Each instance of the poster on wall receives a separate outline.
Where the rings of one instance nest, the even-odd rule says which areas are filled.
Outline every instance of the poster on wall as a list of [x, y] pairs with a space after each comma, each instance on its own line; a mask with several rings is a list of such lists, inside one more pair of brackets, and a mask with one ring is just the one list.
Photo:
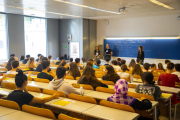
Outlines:
[[70, 57], [73, 58], [79, 58], [79, 42], [70, 42]]

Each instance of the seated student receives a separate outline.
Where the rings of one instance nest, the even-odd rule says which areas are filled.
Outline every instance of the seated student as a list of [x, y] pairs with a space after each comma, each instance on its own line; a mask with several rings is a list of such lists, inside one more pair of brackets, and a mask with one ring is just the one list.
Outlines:
[[12, 69], [11, 64], [12, 61], [15, 60], [13, 56], [11, 57], [9, 58], [11, 59], [9, 59], [5, 68], [9, 69], [7, 70], [10, 71]]
[[163, 63], [158, 63], [158, 69], [156, 70], [164, 70], [165, 73], [165, 70], [162, 64]]
[[122, 59], [124, 60], [121, 60], [121, 65], [126, 64], [126, 60]]
[[68, 65], [66, 61], [62, 61], [64, 62], [61, 62], [59, 66], [61, 66], [65, 67], [68, 72], [69, 69], [69, 63]]
[[149, 72], [150, 66], [150, 64], [148, 63], [146, 63], [142, 66], [144, 67], [143, 72]]
[[34, 61], [38, 62], [40, 60], [41, 54], [36, 55], [39, 57]]
[[81, 70], [83, 69], [83, 67], [81, 64], [80, 66], [80, 59], [78, 58], [76, 58], [75, 61], [80, 71]]
[[136, 63], [140, 65], [141, 60], [142, 59], [138, 58], [136, 59]]
[[116, 60], [112, 60], [111, 63], [112, 67], [113, 65], [114, 70], [118, 71], [117, 72], [121, 71], [121, 70], [120, 66], [117, 66], [117, 61]]
[[60, 60], [60, 58], [62, 55], [60, 53], [59, 55], [56, 59], [56, 60]]
[[23, 62], [25, 58], [25, 56], [23, 55], [22, 54], [20, 58], [20, 62], [24, 63]]
[[30, 58], [30, 55], [26, 55], [26, 58], [23, 62], [23, 64], [26, 64]]
[[131, 59], [131, 61], [129, 65], [129, 69], [133, 70], [136, 64], [135, 60], [133, 59]]
[[32, 69], [38, 67], [35, 65], [35, 61], [33, 57], [31, 57], [28, 61], [26, 65], [24, 65], [30, 69], [30, 71], [35, 71]]
[[86, 84], [91, 85], [94, 89], [95, 91], [96, 89], [96, 87], [101, 86], [99, 87], [104, 87], [108, 88], [108, 86], [107, 85], [102, 83], [96, 78], [95, 73], [92, 67], [86, 67], [82, 75], [78, 81], [77, 83], [82, 84]]
[[152, 104], [149, 100], [141, 98], [142, 99], [144, 100], [141, 101], [135, 98], [128, 96], [128, 84], [126, 80], [122, 79], [121, 79], [117, 81], [114, 88], [115, 92], [116, 93], [112, 96], [108, 98], [107, 99], [107, 100], [115, 103], [123, 104], [131, 106], [135, 111], [135, 109], [142, 110], [147, 110], [152, 108]]
[[82, 87], [79, 89], [74, 88], [71, 84], [65, 82], [64, 79], [66, 75], [66, 68], [62, 67], [64, 66], [59, 66], [56, 71], [57, 79], [53, 79], [49, 84], [49, 88], [48, 89], [57, 91], [61, 91], [65, 93], [67, 96], [71, 93], [80, 94], [78, 95], [83, 95], [84, 93], [84, 91]]
[[11, 63], [11, 65], [12, 69], [9, 71], [7, 71], [7, 74], [17, 74], [19, 70], [18, 68], [19, 66], [19, 61], [15, 60], [14, 59]]
[[60, 61], [61, 62], [56, 62], [56, 65], [58, 65], [62, 62], [64, 61], [64, 57], [62, 56], [61, 55], [59, 59]]
[[68, 60], [68, 58], [67, 54], [64, 54], [64, 60]]
[[165, 62], [166, 65], [171, 62], [170, 60], [166, 59]]
[[98, 67], [102, 66], [101, 65], [101, 61], [102, 60], [98, 59], [97, 58], [95, 66], [96, 65]]
[[[37, 72], [42, 72], [42, 66], [43, 65], [39, 64], [36, 69]], [[48, 60], [47, 57], [41, 57], [39, 61], [41, 63], [43, 62], [41, 61]], [[51, 69], [49, 68], [48, 72], [51, 72]]]
[[174, 74], [178, 76], [180, 80], [180, 64], [175, 64], [175, 68], [176, 72], [171, 73]]
[[50, 66], [50, 62], [47, 60], [43, 60], [41, 64], [42, 68], [42, 72], [37, 74], [37, 78], [49, 79], [47, 80], [51, 81], [55, 78], [51, 75], [47, 74], [48, 71]]
[[27, 78], [27, 76], [23, 74], [22, 70], [20, 70], [16, 76], [15, 78], [16, 88], [15, 90], [8, 95], [7, 100], [13, 101], [17, 103], [20, 107], [21, 109], [24, 104], [29, 105], [30, 102], [43, 104], [44, 103], [50, 100], [56, 98], [56, 100], [59, 96], [59, 93], [56, 93], [49, 97], [41, 98], [34, 97], [33, 95], [29, 94], [27, 89], [26, 87], [28, 83]]
[[143, 72], [139, 64], [136, 64], [135, 67], [132, 72], [133, 75], [137, 75], [141, 76]]
[[116, 81], [120, 79], [120, 77], [117, 73], [116, 75], [114, 68], [110, 65], [107, 65], [105, 68], [105, 76], [102, 77], [102, 80], [113, 81], [115, 84], [116, 82]]
[[70, 60], [70, 63], [73, 62], [73, 58], [70, 58], [69, 62]]
[[48, 55], [48, 60], [51, 61], [52, 60], [52, 56], [50, 55]]
[[87, 62], [85, 62], [85, 58], [81, 58], [81, 64], [83, 64], [83, 66], [86, 66]]
[[0, 73], [0, 76], [3, 76], [0, 78], [0, 82], [1, 82], [8, 76], [4, 73]]
[[68, 72], [67, 73], [68, 76], [70, 76], [74, 77], [74, 80], [76, 80], [76, 77], [80, 77], [81, 75], [77, 65], [75, 62], [71, 62], [73, 63], [70, 63], [70, 67]]
[[107, 57], [106, 60], [106, 64], [103, 65], [106, 65], [104, 66], [109, 65], [110, 60], [111, 59]]
[[15, 54], [10, 54], [10, 58], [13, 57], [14, 57], [15, 60]]
[[156, 64], [152, 64], [151, 67], [151, 72], [156, 72], [157, 69]]
[[129, 73], [126, 73], [127, 69], [127, 65], [123, 64], [122, 66], [121, 64], [121, 68], [122, 72], [119, 72], [119, 74], [120, 78], [126, 78], [130, 80], [130, 76]]
[[117, 65], [121, 66], [121, 59], [119, 58], [117, 58]]
[[99, 68], [99, 67], [95, 65], [96, 63], [97, 62], [92, 60], [94, 59], [89, 59], [88, 62], [91, 62], [92, 66], [92, 68], [100, 69]]
[[45, 56], [41, 55], [39, 61], [38, 59], [38, 63], [41, 63], [42, 62], [42, 58]]
[[178, 82], [179, 84], [180, 81], [177, 75], [173, 74], [172, 74], [174, 67], [174, 63], [168, 63], [167, 66], [167, 72], [163, 74], [160, 75], [158, 79], [159, 86], [160, 85], [170, 87], [175, 87], [175, 82]]

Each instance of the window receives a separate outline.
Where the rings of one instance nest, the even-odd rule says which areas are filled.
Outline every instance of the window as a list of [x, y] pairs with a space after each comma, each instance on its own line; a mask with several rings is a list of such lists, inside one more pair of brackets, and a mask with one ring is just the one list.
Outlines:
[[2, 14], [0, 14], [0, 60], [7, 60], [7, 45], [6, 30], [6, 15]]
[[39, 53], [45, 56], [46, 56], [46, 20], [41, 18], [28, 17], [24, 17], [25, 34], [25, 52], [26, 56], [28, 54], [32, 56], [30, 57], [37, 57], [37, 53], [38, 55]]

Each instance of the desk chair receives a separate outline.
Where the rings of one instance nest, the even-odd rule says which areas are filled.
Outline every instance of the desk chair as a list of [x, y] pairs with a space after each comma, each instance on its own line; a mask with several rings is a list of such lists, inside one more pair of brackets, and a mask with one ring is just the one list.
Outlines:
[[14, 90], [16, 89], [16, 87], [15, 83], [3, 82], [1, 82], [1, 86], [4, 88]]
[[29, 91], [41, 93], [41, 90], [37, 87], [27, 86], [27, 90]]
[[22, 110], [21, 109], [17, 103], [13, 101], [5, 100], [0, 99], [0, 106], [2, 106], [14, 109], [18, 110]]
[[31, 72], [32, 75], [36, 75], [40, 73], [41, 72], [33, 71], [28, 71]]
[[51, 90], [47, 89], [43, 89], [43, 94], [47, 94], [52, 95], [56, 93], [57, 91], [59, 93], [59, 97], [65, 97], [66, 99], [66, 94], [64, 92], [60, 91]]
[[3, 71], [1, 72], [8, 71], [8, 69], [6, 68], [0, 68], [0, 72]]
[[98, 78], [101, 78], [105, 75], [101, 74], [96, 74], [94, 75]]
[[99, 80], [101, 83], [109, 85], [114, 85], [114, 82], [111, 81]]
[[22, 111], [37, 115], [52, 119], [54, 119], [55, 120], [56, 118], [53, 112], [48, 109], [34, 107], [27, 105], [23, 105], [22, 107]]
[[47, 79], [38, 78], [34, 78], [34, 81], [41, 82], [48, 83], [51, 82]]
[[141, 79], [141, 76], [137, 75], [133, 75], [133, 78], [140, 79]]
[[83, 119], [79, 119], [73, 118], [64, 114], [59, 114], [58, 119], [59, 120], [81, 120]]
[[75, 83], [71, 85], [76, 88], [80, 88], [81, 85], [82, 85], [83, 89], [92, 90], [94, 90], [92, 86], [90, 85], [85, 84], [78, 84]]
[[115, 94], [115, 93], [114, 89], [106, 88], [102, 87], [98, 87], [97, 86], [96, 91], [108, 93]]
[[142, 97], [143, 97], [151, 101], [155, 101], [153, 97], [154, 96], [143, 94], [132, 92], [128, 92], [128, 96], [140, 99]]
[[129, 88], [136, 88], [137, 85], [135, 84], [128, 84], [129, 86]]
[[65, 76], [65, 80], [66, 79], [74, 80], [74, 77], [72, 76]]

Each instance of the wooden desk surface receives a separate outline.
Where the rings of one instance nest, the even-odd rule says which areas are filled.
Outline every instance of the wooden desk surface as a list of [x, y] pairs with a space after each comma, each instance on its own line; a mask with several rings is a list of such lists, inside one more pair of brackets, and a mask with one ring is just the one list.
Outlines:
[[13, 109], [1, 106], [0, 107], [0, 120], [1, 118], [1, 117], [7, 115], [11, 113], [17, 112], [18, 110]]

